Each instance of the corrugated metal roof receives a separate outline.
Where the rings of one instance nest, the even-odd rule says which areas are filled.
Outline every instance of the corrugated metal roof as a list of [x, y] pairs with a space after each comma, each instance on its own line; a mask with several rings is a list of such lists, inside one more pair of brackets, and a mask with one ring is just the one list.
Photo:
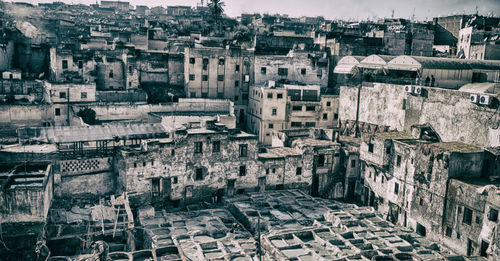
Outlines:
[[91, 126], [63, 126], [40, 128], [19, 129], [19, 135], [21, 139], [28, 139], [36, 141], [36, 140], [48, 143], [68, 143], [75, 142], [96, 141], [120, 139], [143, 138], [162, 138], [168, 136], [168, 128], [159, 123], [150, 124], [136, 123], [130, 123], [126, 124], [115, 124]]

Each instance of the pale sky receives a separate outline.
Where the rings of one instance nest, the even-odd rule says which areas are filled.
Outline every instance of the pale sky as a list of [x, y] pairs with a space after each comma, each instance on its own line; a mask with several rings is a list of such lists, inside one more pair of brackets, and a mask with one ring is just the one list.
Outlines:
[[[390, 17], [393, 9], [396, 18], [410, 18], [414, 11], [416, 19], [421, 20], [429, 20], [433, 17], [455, 14], [470, 14], [476, 12], [476, 5], [480, 14], [485, 15], [492, 13], [498, 17], [500, 14], [500, 0], [225, 0], [225, 5], [226, 14], [233, 17], [238, 16], [243, 12], [248, 13], [252, 13], [256, 12], [273, 14], [278, 13], [283, 14], [287, 14], [294, 17], [305, 16], [323, 16], [327, 19], [343, 19], [364, 20], [368, 18], [377, 18]], [[200, 0], [128, 0], [133, 5], [163, 6], [174, 5], [189, 5], [193, 6], [202, 1]], [[96, 0], [58, 0], [67, 3], [80, 3], [89, 4], [96, 3]], [[19, 1], [32, 3], [45, 2], [52, 2], [52, 0], [16, 0]]]

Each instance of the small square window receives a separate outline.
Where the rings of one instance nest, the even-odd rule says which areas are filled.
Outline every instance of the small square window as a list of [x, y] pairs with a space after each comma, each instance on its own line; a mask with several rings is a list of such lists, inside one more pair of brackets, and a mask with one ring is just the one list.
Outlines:
[[296, 175], [302, 175], [302, 167], [297, 167], [296, 170]]
[[331, 106], [331, 102], [329, 100], [326, 104], [327, 107], [330, 107]]
[[225, 60], [221, 58], [220, 60], [219, 58], [219, 65], [224, 65], [225, 64]]
[[305, 75], [307, 71], [306, 68], [302, 68], [301, 70], [301, 74], [304, 75]]
[[194, 58], [189, 58], [189, 63], [191, 64], [195, 64], [196, 59]]
[[317, 163], [318, 167], [324, 167], [325, 163], [325, 156], [324, 154], [320, 154], [319, 156], [318, 154], [318, 158]]
[[194, 74], [190, 74], [189, 76], [189, 80], [192, 81], [196, 80], [195, 79], [195, 75]]
[[209, 63], [209, 59], [207, 58], [203, 58], [203, 65], [208, 65]]
[[269, 123], [268, 127], [269, 129], [273, 129], [274, 128], [274, 124], [270, 123]]
[[472, 210], [466, 207], [464, 207], [463, 219], [463, 223], [465, 223], [469, 225], [471, 225], [472, 222], [473, 212]]
[[202, 153], [203, 147], [203, 143], [201, 142], [195, 142], [194, 145], [195, 145], [194, 149], [194, 153]]
[[306, 111], [315, 111], [316, 107], [314, 106], [306, 106]]
[[288, 68], [278, 68], [278, 75], [281, 76], [288, 76]]
[[59, 98], [64, 99], [66, 98], [66, 93], [64, 92], [60, 92], [59, 94]]
[[325, 113], [323, 115], [323, 120], [327, 120], [328, 119], [328, 115], [329, 114]]
[[246, 176], [246, 167], [245, 165], [241, 165], [239, 168], [239, 176]]
[[322, 70], [320, 69], [318, 69], [317, 73], [317, 77], [320, 78], [322, 78], [323, 74]]
[[488, 216], [488, 220], [495, 222], [497, 222], [498, 218], [498, 210], [495, 209], [490, 207], [490, 210]]
[[267, 68], [265, 67], [261, 67], [261, 74], [266, 74], [267, 72]]
[[212, 146], [212, 152], [220, 152], [220, 141], [213, 141]]
[[277, 95], [277, 99], [282, 99], [283, 98], [283, 94], [282, 93], [278, 93]]
[[240, 159], [242, 157], [247, 157], [248, 155], [248, 145], [246, 144], [240, 144], [239, 147], [239, 155]]
[[272, 99], [273, 97], [273, 93], [268, 93], [267, 96], [268, 99]]
[[202, 81], [208, 81], [208, 75], [202, 75]]
[[55, 108], [55, 116], [60, 116], [61, 115], [61, 111], [60, 108]]
[[192, 98], [196, 98], [196, 92], [190, 92], [190, 97]]
[[234, 99], [236, 101], [240, 100], [239, 99], [239, 96], [235, 96]]
[[275, 108], [272, 109], [272, 114], [273, 116], [277, 115], [277, 109]]
[[87, 93], [85, 92], [81, 92], [81, 99], [86, 99], [87, 97]]
[[224, 75], [218, 75], [218, 81], [224, 81]]
[[203, 180], [203, 169], [201, 168], [197, 168], [196, 171], [195, 175], [195, 179], [196, 181], [200, 181]]

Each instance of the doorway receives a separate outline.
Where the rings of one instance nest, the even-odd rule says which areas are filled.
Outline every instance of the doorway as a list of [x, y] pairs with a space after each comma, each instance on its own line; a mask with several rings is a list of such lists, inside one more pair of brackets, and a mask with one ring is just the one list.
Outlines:
[[234, 195], [235, 183], [235, 179], [229, 179], [227, 182], [227, 194], [228, 196], [232, 196]]
[[266, 177], [262, 177], [258, 178], [258, 192], [264, 192], [266, 187]]

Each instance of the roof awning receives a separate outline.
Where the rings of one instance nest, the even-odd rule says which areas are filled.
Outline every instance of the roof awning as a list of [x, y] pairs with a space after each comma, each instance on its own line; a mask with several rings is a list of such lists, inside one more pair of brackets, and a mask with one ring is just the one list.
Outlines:
[[334, 73], [341, 74], [354, 74], [356, 73], [358, 64], [338, 64], [334, 69]]
[[366, 63], [363, 63], [362, 61], [358, 67], [366, 69], [383, 69], [387, 68], [387, 65], [385, 64]]
[[409, 71], [417, 71], [421, 69], [421, 65], [413, 65], [407, 64], [409, 65], [401, 64], [388, 64], [387, 68], [390, 70], [394, 70]]

